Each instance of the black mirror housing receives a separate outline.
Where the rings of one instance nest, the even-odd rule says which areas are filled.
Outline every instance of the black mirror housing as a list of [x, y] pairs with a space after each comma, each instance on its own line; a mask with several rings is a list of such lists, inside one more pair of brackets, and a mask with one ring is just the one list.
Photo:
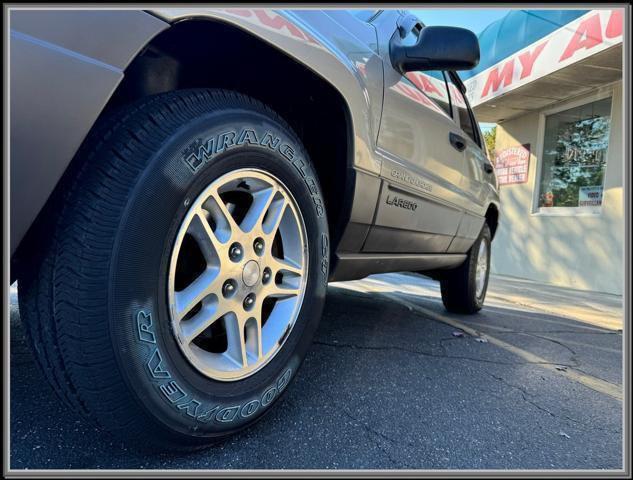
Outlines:
[[426, 26], [421, 30], [416, 44], [407, 46], [401, 44], [401, 40], [396, 33], [392, 38], [390, 44], [390, 56], [393, 67], [403, 73], [411, 71], [437, 70], [452, 71], [473, 69], [479, 62], [480, 56], [479, 44], [477, 36], [469, 30], [457, 27], [437, 26]]

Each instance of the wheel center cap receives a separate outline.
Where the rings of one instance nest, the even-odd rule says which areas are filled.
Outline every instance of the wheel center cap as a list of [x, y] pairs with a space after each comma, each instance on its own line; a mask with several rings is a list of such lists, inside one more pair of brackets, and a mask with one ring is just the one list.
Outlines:
[[252, 261], [247, 262], [243, 269], [242, 276], [243, 281], [246, 286], [251, 287], [255, 285], [259, 279], [260, 275], [260, 269], [258, 263], [254, 260], [250, 260]]

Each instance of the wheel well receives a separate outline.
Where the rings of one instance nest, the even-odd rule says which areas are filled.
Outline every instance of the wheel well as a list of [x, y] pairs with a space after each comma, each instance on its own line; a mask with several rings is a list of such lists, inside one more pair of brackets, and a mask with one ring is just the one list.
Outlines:
[[485, 215], [486, 221], [490, 229], [492, 238], [494, 238], [498, 225], [498, 221], [499, 215], [498, 208], [492, 203], [488, 208], [488, 209]]
[[353, 154], [351, 115], [342, 95], [330, 84], [311, 70], [271, 45], [241, 29], [222, 22], [206, 19], [180, 21], [157, 36], [126, 69], [125, 77], [107, 105], [103, 114], [148, 95], [184, 88], [220, 88], [233, 90], [253, 97], [268, 105], [287, 121], [303, 142], [317, 171], [324, 196], [333, 251], [350, 210], [351, 198], [342, 198], [342, 194], [351, 196], [351, 165]]

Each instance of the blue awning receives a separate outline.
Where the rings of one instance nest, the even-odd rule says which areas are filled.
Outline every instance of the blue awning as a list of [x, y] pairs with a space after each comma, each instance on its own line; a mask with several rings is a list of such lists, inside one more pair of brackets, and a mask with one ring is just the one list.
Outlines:
[[480, 61], [477, 67], [469, 71], [460, 72], [460, 77], [465, 80], [494, 65], [506, 58], [576, 19], [590, 10], [513, 10], [502, 18], [492, 23], [479, 34], [479, 39], [481, 55]]

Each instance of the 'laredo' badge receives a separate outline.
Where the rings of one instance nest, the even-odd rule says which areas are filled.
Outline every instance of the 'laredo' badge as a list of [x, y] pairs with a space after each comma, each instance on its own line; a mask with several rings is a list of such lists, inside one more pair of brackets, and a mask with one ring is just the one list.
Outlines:
[[401, 198], [395, 195], [391, 196], [392, 195], [387, 195], [386, 202], [389, 205], [397, 206], [398, 207], [409, 210], [414, 211], [417, 209], [418, 205], [414, 202], [405, 198]]

